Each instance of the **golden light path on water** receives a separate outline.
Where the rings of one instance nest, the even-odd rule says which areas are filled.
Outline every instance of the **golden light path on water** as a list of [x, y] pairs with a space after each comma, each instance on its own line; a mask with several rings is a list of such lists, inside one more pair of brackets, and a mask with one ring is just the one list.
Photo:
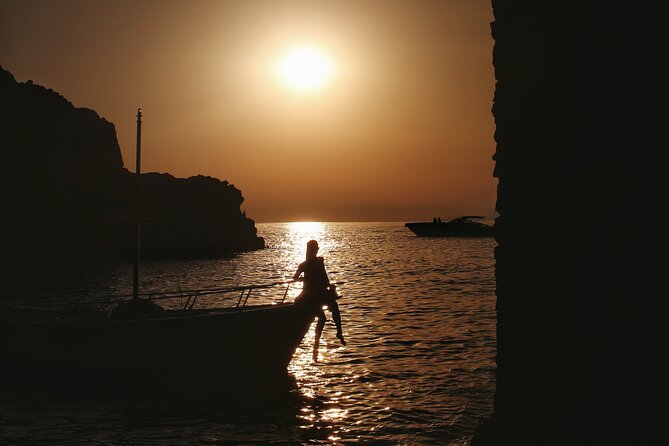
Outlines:
[[[478, 288], [489, 294], [489, 268], [482, 273], [479, 265], [489, 261], [479, 246], [493, 246], [486, 241], [418, 240], [398, 227], [398, 237], [391, 242], [383, 225], [373, 230], [329, 223], [303, 222], [287, 224], [278, 245], [284, 263], [294, 268], [304, 260], [307, 240], [317, 239], [331, 281], [345, 281], [339, 288], [344, 330], [349, 345], [343, 347], [335, 337], [332, 320], [328, 321], [321, 338], [318, 361], [312, 359], [314, 332], [313, 325], [297, 350], [288, 368], [298, 383], [300, 392], [308, 402], [300, 410], [304, 431], [330, 430], [329, 442], [337, 444], [344, 439], [359, 441], [366, 437], [359, 432], [366, 430], [371, 437], [386, 436], [396, 423], [418, 426], [434, 412], [450, 406], [454, 418], [445, 423], [432, 418], [429, 430], [452, 429], [446, 426], [470, 412], [465, 391], [458, 389], [442, 400], [435, 397], [443, 386], [436, 377], [451, 381], [451, 370], [469, 370], [470, 365], [459, 364], [454, 358], [463, 355], [466, 363], [480, 356], [473, 348], [464, 349], [478, 327], [489, 327], [487, 319], [485, 323], [469, 316], [478, 313], [479, 291], [469, 291]], [[433, 407], [411, 405], [413, 398], [429, 400]], [[477, 364], [472, 368], [477, 374], [489, 372]], [[472, 385], [464, 373], [463, 387]], [[449, 307], [448, 313], [439, 311], [440, 304]], [[438, 360], [440, 351], [451, 351]], [[444, 445], [450, 442], [438, 434]]]
[[[319, 244], [319, 255], [329, 260], [333, 260], [336, 254], [338, 244], [336, 240], [326, 236], [324, 223], [319, 222], [290, 222], [288, 226], [287, 237], [279, 246], [284, 252], [287, 262], [295, 267], [305, 260], [307, 241], [316, 240]], [[305, 350], [291, 361], [290, 370], [297, 377], [303, 377], [314, 372], [312, 356], [309, 351]], [[319, 349], [319, 361], [325, 360], [323, 356], [332, 353], [328, 345], [329, 339], [325, 336], [320, 340], [323, 348]], [[313, 346], [314, 338], [314, 331], [312, 327], [303, 340], [303, 345]], [[332, 410], [327, 414], [329, 418], [340, 418], [345, 415]], [[295, 288], [292, 293], [292, 298], [300, 292], [299, 288]], [[307, 396], [313, 396], [313, 392], [307, 392], [312, 394]]]
[[287, 225], [288, 233], [286, 239], [281, 243], [280, 248], [287, 250], [287, 255], [295, 266], [305, 260], [306, 245], [309, 240], [315, 240], [319, 242], [319, 255], [323, 256], [332, 245], [332, 241], [328, 239], [324, 239], [324, 227], [323, 223], [317, 222], [292, 222]]
[[[296, 266], [305, 259], [306, 245], [309, 240], [316, 240], [319, 244], [319, 256], [323, 256], [326, 260], [326, 264], [337, 261], [337, 252], [339, 245], [337, 239], [327, 236], [324, 223], [318, 222], [293, 222], [288, 224], [287, 237], [280, 245], [289, 264]], [[318, 359], [318, 363], [313, 363], [311, 346], [314, 342], [314, 324], [301, 343], [304, 348], [299, 348], [289, 366], [289, 372], [293, 374], [299, 382], [322, 373], [319, 363], [331, 361], [344, 348], [337, 340], [325, 335], [321, 337]], [[348, 410], [336, 407], [342, 398], [342, 392], [338, 391], [329, 395], [329, 402], [332, 407], [316, 413], [310, 408], [302, 408], [302, 418], [310, 423], [319, 422], [331, 423], [345, 419], [348, 414]], [[316, 398], [316, 387], [304, 387], [301, 392], [308, 398]], [[332, 436], [328, 439], [335, 442], [340, 438], [336, 436]], [[295, 289], [293, 296], [298, 293], [300, 289]], [[330, 276], [331, 281], [336, 281]]]

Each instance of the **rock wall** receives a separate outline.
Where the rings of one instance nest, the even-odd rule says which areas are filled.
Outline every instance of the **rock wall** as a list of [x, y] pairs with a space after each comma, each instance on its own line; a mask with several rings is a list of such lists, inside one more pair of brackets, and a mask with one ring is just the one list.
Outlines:
[[[18, 265], [18, 269], [43, 259], [49, 261], [53, 259], [95, 261], [133, 257], [135, 234], [132, 222], [135, 194], [135, 182], [131, 173], [124, 168], [114, 126], [91, 110], [75, 107], [58, 93], [30, 82], [18, 83], [10, 73], [0, 67], [0, 131], [2, 170], [0, 182], [2, 202], [2, 248], [8, 265]], [[226, 182], [200, 176], [180, 180], [169, 175], [145, 174], [143, 178], [144, 206], [148, 214], [156, 218], [144, 224], [144, 254], [149, 257], [215, 256], [264, 247], [264, 241], [256, 235], [255, 224], [239, 210], [243, 199], [240, 191]]]
[[573, 1], [564, 2], [492, 0], [495, 19], [491, 26], [494, 39], [493, 61], [497, 81], [493, 109], [496, 126], [495, 176], [499, 177], [496, 261], [498, 327], [497, 386], [493, 417], [481, 426], [472, 444], [652, 444], [664, 431], [667, 368], [662, 365], [668, 351], [666, 321], [667, 232], [663, 212], [667, 207], [667, 79], [663, 61], [669, 53], [664, 35], [667, 20], [658, 14], [660, 3]]

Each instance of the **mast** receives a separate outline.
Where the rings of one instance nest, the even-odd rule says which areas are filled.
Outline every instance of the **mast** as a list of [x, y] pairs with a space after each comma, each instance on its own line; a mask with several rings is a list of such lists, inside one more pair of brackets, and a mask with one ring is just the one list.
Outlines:
[[138, 301], [139, 297], [139, 274], [140, 252], [141, 228], [141, 179], [140, 175], [141, 169], [141, 136], [142, 114], [141, 108], [139, 108], [137, 112], [136, 150], [136, 225], [136, 251], [133, 276], [133, 301]]

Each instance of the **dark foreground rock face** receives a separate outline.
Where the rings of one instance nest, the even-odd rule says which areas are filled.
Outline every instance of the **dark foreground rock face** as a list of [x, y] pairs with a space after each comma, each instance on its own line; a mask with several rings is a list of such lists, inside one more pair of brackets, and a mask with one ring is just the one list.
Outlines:
[[[11, 74], [0, 67], [0, 137], [2, 165], [1, 189], [2, 205], [1, 229], [3, 256], [8, 265], [39, 259], [54, 259], [91, 261], [132, 258], [135, 245], [135, 227], [133, 223], [136, 191], [134, 176], [124, 168], [114, 126], [91, 110], [75, 107], [58, 93], [32, 83], [17, 83]], [[178, 179], [166, 174], [143, 174], [143, 208], [150, 220], [143, 223], [143, 254], [148, 257], [216, 256], [264, 247], [264, 241], [256, 235], [255, 224], [240, 211], [243, 198], [240, 191], [225, 181], [199, 176], [186, 179]]]
[[667, 54], [666, 17], [659, 14], [661, 3], [574, 1], [561, 2], [493, 0], [494, 67], [497, 80], [493, 110], [496, 123], [496, 175], [499, 179], [496, 230], [497, 237], [498, 355], [497, 387], [493, 418], [482, 425], [472, 444], [477, 445], [659, 444], [666, 441], [667, 339], [667, 229], [663, 215], [668, 203], [667, 80], [664, 62]]

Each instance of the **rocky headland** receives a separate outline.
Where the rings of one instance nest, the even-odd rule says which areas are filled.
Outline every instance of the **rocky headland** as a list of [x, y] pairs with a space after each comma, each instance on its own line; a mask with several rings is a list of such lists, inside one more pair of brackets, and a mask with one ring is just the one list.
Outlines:
[[[17, 82], [11, 73], [0, 67], [0, 127], [3, 173], [0, 180], [2, 203], [2, 244], [6, 263], [54, 259], [79, 260], [90, 262], [133, 258], [135, 250], [135, 213], [136, 181], [134, 174], [124, 167], [114, 125], [90, 109], [78, 108], [56, 92], [28, 81], [23, 83]], [[142, 174], [142, 258], [177, 258], [228, 255], [232, 253], [264, 248], [264, 239], [258, 237], [254, 222], [239, 209], [244, 200], [241, 191], [226, 181], [200, 175], [184, 179], [157, 173]]]

